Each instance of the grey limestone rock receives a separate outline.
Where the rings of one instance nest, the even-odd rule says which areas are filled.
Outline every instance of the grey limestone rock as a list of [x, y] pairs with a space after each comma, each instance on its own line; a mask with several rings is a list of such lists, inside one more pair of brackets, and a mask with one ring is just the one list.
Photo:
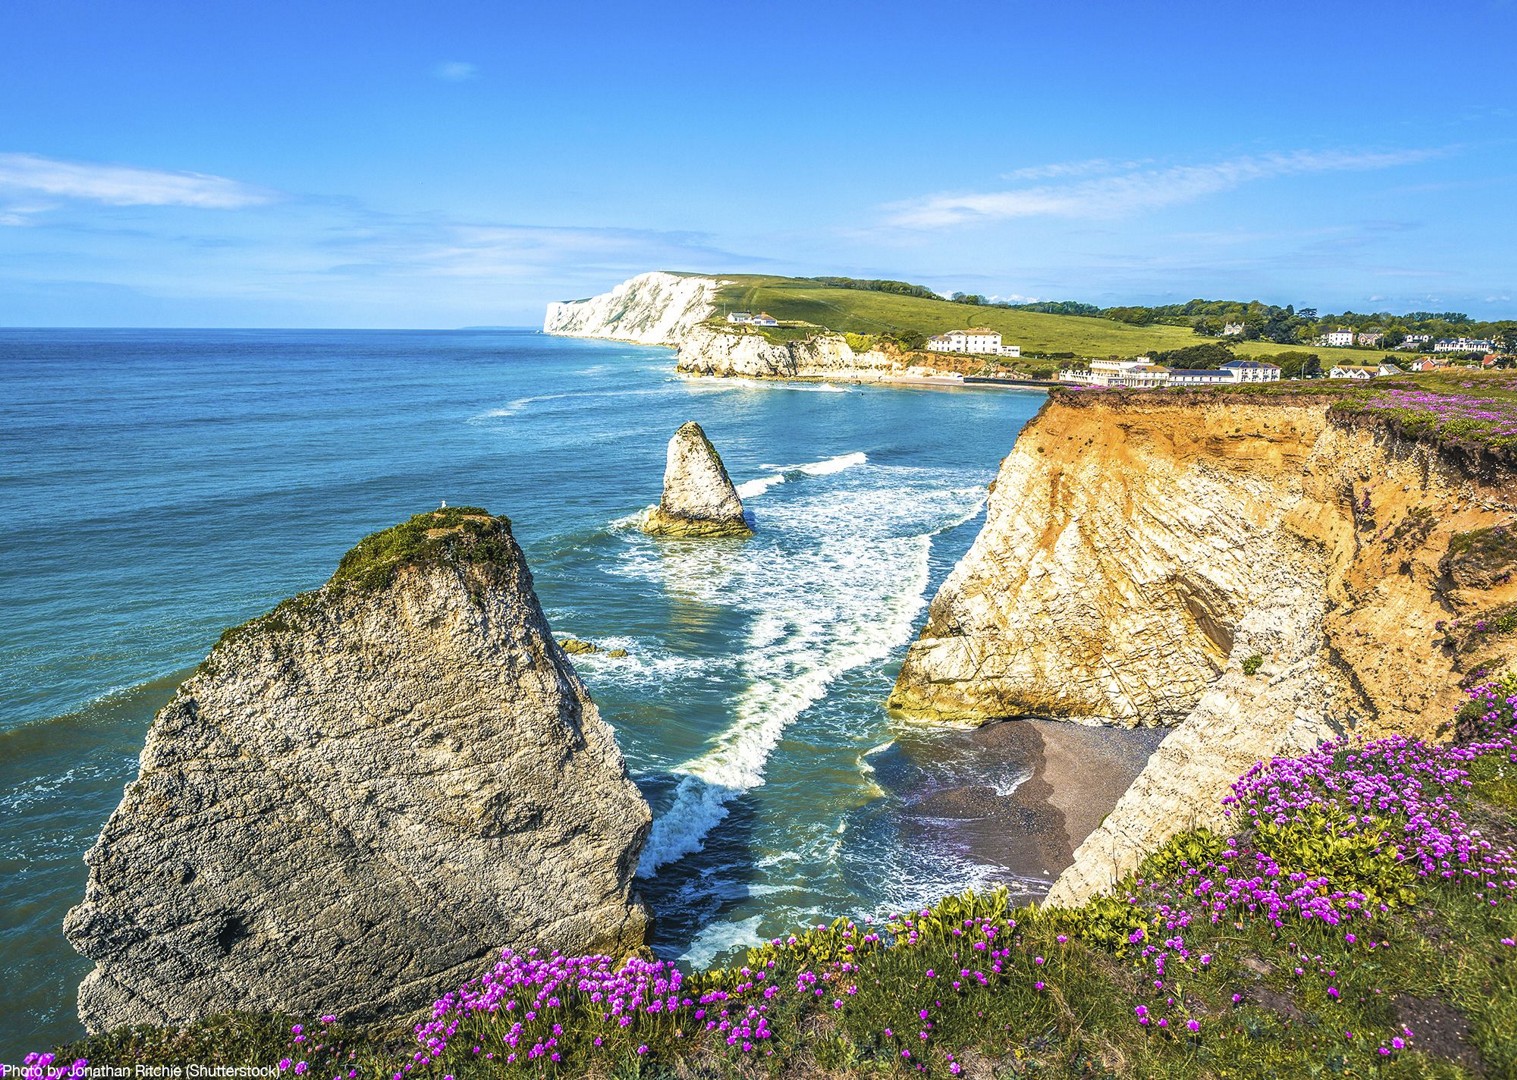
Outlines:
[[89, 853], [87, 894], [64, 924], [69, 942], [97, 965], [80, 987], [79, 1015], [91, 1032], [136, 1023], [176, 1023], [231, 1010], [360, 1017], [414, 1010], [484, 970], [501, 947], [629, 953], [644, 944], [646, 915], [629, 887], [651, 819], [610, 731], [549, 630], [507, 520], [465, 507], [426, 514], [363, 541], [326, 584], [227, 634], [151, 723], [136, 778]]
[[717, 452], [698, 423], [691, 421], [681, 426], [669, 443], [662, 498], [659, 506], [649, 512], [643, 528], [652, 535], [679, 537], [743, 537], [753, 534], [744, 516], [743, 505]]

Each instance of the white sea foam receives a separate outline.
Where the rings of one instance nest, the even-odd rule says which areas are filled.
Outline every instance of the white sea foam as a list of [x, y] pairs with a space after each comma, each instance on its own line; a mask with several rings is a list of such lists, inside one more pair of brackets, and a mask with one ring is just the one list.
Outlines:
[[622, 532], [641, 528], [648, 514], [654, 507], [649, 506], [615, 519], [610, 522], [608, 527], [614, 532]]
[[782, 473], [746, 481], [735, 486], [739, 499], [748, 500], [761, 496], [771, 488], [779, 484], [783, 484], [786, 478]]
[[865, 464], [867, 460], [866, 454], [862, 452], [854, 452], [833, 457], [819, 462], [809, 463], [790, 467], [805, 475], [816, 476], [830, 475], [857, 466]]
[[773, 474], [746, 481], [736, 487], [737, 493], [744, 500], [761, 496], [773, 487], [804, 476], [817, 477], [832, 475], [868, 462], [867, 455], [862, 452], [853, 452], [816, 462], [788, 465], [764, 465], [763, 468], [776, 470]]
[[740, 948], [756, 946], [763, 942], [759, 932], [761, 916], [755, 915], [749, 918], [734, 922], [718, 922], [710, 924], [702, 929], [679, 959], [688, 962], [697, 970], [706, 967], [717, 957]]
[[[634, 571], [661, 578], [667, 590], [711, 603], [748, 608], [751, 618], [737, 672], [745, 685], [732, 703], [730, 726], [709, 740], [706, 750], [673, 770], [680, 776], [671, 805], [654, 823], [637, 872], [646, 879], [664, 865], [701, 849], [707, 834], [727, 816], [730, 802], [763, 783], [767, 761], [788, 726], [845, 672], [883, 659], [908, 638], [925, 601], [932, 534], [948, 520], [960, 519], [979, 492], [899, 487], [886, 472], [881, 486], [816, 486], [806, 495], [782, 500], [765, 512], [766, 532], [787, 538], [782, 554], [759, 539], [734, 551], [667, 549], [625, 561]], [[849, 454], [813, 464], [807, 475], [829, 475], [865, 462], [864, 454]], [[910, 535], [889, 535], [901, 519], [921, 526]]]

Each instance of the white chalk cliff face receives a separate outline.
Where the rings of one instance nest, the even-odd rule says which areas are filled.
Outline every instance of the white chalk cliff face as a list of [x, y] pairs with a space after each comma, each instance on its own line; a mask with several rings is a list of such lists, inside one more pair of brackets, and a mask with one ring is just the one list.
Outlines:
[[453, 510], [424, 515], [366, 540], [344, 559], [332, 581], [227, 634], [152, 722], [139, 771], [90, 853], [87, 893], [64, 923], [70, 944], [97, 964], [79, 989], [79, 1016], [91, 1032], [124, 1025], [182, 1023], [229, 1011], [360, 1017], [414, 1010], [481, 973], [503, 947], [627, 954], [644, 942], [646, 916], [629, 887], [652, 818], [592, 700], [548, 628], [508, 522], [480, 511]]
[[681, 426], [668, 443], [663, 491], [660, 504], [650, 510], [644, 524], [644, 530], [654, 535], [688, 538], [752, 535], [745, 519], [743, 505], [717, 452], [698, 423], [691, 421]]
[[882, 352], [875, 350], [856, 352], [840, 334], [820, 333], [807, 339], [782, 343], [771, 343], [758, 333], [728, 332], [702, 326], [693, 329], [682, 338], [676, 360], [676, 369], [685, 374], [724, 377], [769, 378], [867, 378], [890, 373], [897, 363]]
[[1075, 903], [1108, 886], [1171, 835], [1194, 826], [1222, 827], [1221, 800], [1239, 775], [1260, 758], [1299, 752], [1341, 732], [1432, 737], [1463, 700], [1458, 684], [1472, 658], [1440, 647], [1435, 623], [1517, 598], [1514, 584], [1450, 578], [1449, 555], [1454, 537], [1508, 520], [1512, 495], [1472, 478], [1431, 448], [1331, 416], [1324, 400], [1061, 393], [1023, 431], [995, 480], [982, 533], [933, 600], [926, 625], [904, 662], [889, 704], [901, 713], [928, 718], [979, 720], [1035, 714], [1086, 723], [1178, 725], [1103, 825], [1085, 841], [1049, 896], [1053, 903]]
[[582, 300], [550, 303], [542, 326], [545, 333], [569, 336], [607, 338], [652, 345], [679, 345], [695, 327], [714, 313], [717, 292], [723, 283], [712, 278], [649, 271], [623, 282], [609, 292]]
[[893, 376], [921, 377], [955, 371], [953, 365], [908, 367], [902, 358], [878, 350], [854, 351], [842, 335], [819, 328], [806, 339], [771, 343], [759, 331], [706, 324], [716, 310], [718, 292], [726, 282], [713, 278], [650, 272], [628, 279], [606, 293], [582, 300], [549, 304], [544, 321], [544, 332], [558, 335], [625, 340], [643, 344], [677, 346], [676, 370], [687, 375], [726, 377], [867, 381]]

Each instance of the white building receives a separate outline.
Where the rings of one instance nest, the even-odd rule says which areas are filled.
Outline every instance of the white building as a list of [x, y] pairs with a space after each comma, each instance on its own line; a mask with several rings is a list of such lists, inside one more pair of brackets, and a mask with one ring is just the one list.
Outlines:
[[1280, 381], [1281, 369], [1277, 366], [1266, 362], [1251, 360], [1235, 360], [1222, 364], [1222, 370], [1232, 372], [1235, 382], [1254, 383]]
[[773, 327], [778, 325], [778, 321], [764, 311], [752, 316], [750, 320], [751, 325]]
[[1239, 336], [1243, 335], [1245, 328], [1244, 324], [1240, 322], [1228, 322], [1224, 326], [1221, 332], [1222, 336]]
[[1380, 373], [1378, 367], [1359, 365], [1335, 365], [1329, 372], [1329, 379], [1342, 379], [1365, 380], [1377, 377]]
[[1021, 349], [1019, 345], [1002, 345], [999, 351], [999, 355], [1006, 357], [1021, 357]]
[[751, 323], [753, 319], [752, 313], [747, 312], [732, 312], [727, 314], [726, 321], [730, 324], [742, 325]]
[[1461, 337], [1452, 339], [1441, 339], [1433, 342], [1432, 348], [1434, 352], [1491, 352], [1494, 348], [1494, 343], [1490, 340]]
[[[1001, 334], [994, 330], [983, 328], [973, 328], [964, 330], [955, 330], [930, 338], [927, 343], [928, 351], [994, 355], [1004, 355], [1002, 351]], [[1015, 356], [1021, 354], [1018, 346]]]
[[1172, 386], [1187, 386], [1225, 384], [1239, 381], [1232, 371], [1217, 369], [1171, 369], [1169, 373], [1168, 384]]
[[1321, 344], [1330, 347], [1351, 347], [1354, 343], [1354, 331], [1350, 330], [1340, 329], [1324, 334], [1319, 340]]
[[1404, 350], [1414, 350], [1428, 343], [1432, 340], [1431, 335], [1425, 334], [1407, 335], [1396, 348]]
[[1219, 369], [1172, 369], [1152, 364], [1146, 356], [1132, 360], [1092, 360], [1088, 371], [1066, 370], [1058, 375], [1061, 381], [1086, 385], [1140, 389], [1149, 389], [1172, 386], [1218, 385], [1232, 383], [1260, 383], [1280, 380], [1280, 367], [1269, 363], [1250, 360], [1232, 360]]
[[1090, 362], [1088, 371], [1070, 370], [1061, 371], [1059, 377], [1061, 381], [1086, 385], [1142, 389], [1157, 388], [1168, 384], [1170, 373], [1168, 369], [1150, 363], [1146, 357], [1134, 360], [1094, 360]]

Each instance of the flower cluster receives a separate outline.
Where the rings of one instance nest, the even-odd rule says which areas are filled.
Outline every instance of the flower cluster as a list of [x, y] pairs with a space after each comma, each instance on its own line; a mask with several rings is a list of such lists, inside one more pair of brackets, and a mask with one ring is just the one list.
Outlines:
[[66, 1064], [59, 1063], [54, 1053], [31, 1053], [26, 1056], [23, 1063], [24, 1067], [22, 1074], [24, 1080], [81, 1080], [88, 1075], [88, 1060], [78, 1059]]
[[[1399, 422], [1403, 428], [1414, 434], [1426, 433], [1441, 439], [1453, 438], [1482, 440], [1501, 445], [1517, 442], [1517, 404], [1504, 393], [1465, 393], [1399, 386], [1386, 386], [1359, 400], [1344, 404], [1342, 408], [1387, 416]], [[1505, 390], [1506, 384], [1497, 387], [1493, 382], [1491, 390]]]

